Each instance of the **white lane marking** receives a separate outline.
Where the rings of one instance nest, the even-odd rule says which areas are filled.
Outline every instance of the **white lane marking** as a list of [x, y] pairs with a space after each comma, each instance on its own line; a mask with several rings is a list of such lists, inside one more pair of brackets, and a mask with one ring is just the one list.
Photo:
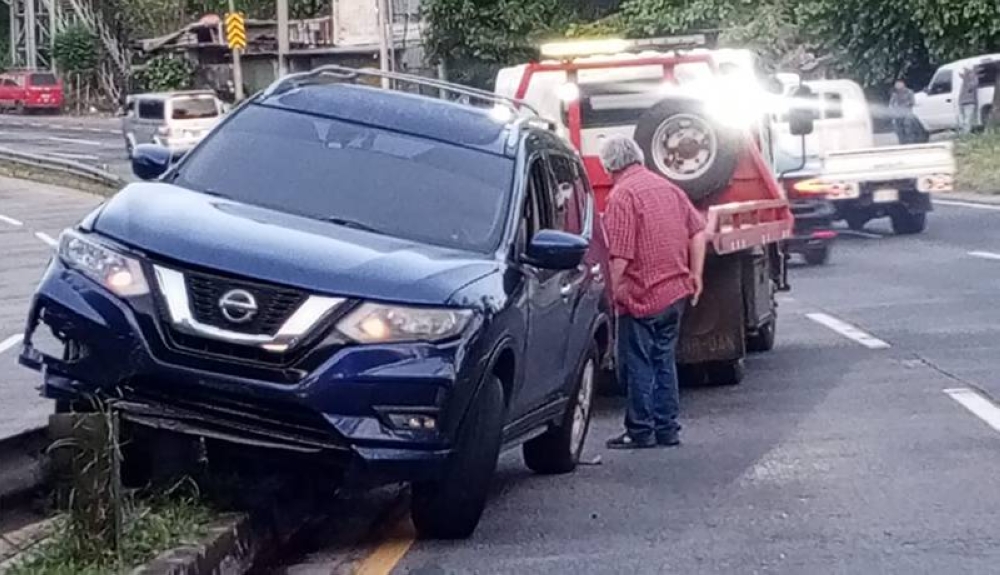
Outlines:
[[830, 329], [835, 332], [870, 349], [887, 349], [891, 347], [890, 344], [867, 333], [850, 324], [824, 313], [810, 313], [806, 316], [811, 320]]
[[13, 218], [7, 217], [9, 216], [0, 215], [0, 222], [2, 222], [15, 227], [19, 227], [23, 226], [23, 222], [20, 221]]
[[97, 155], [80, 154], [57, 152], [49, 152], [48, 155], [53, 156], [70, 159], [89, 160], [93, 160], [95, 161], [100, 159]]
[[18, 335], [11, 336], [4, 340], [0, 342], [0, 353], [6, 352], [8, 350], [14, 347], [23, 341], [23, 335], [17, 334]]
[[861, 231], [853, 230], [838, 230], [838, 234], [869, 239], [883, 239], [885, 236], [879, 234]]
[[941, 200], [935, 199], [933, 203], [936, 205], [941, 205], [953, 207], [960, 207], [996, 211], [1000, 211], [1000, 205], [969, 202], [950, 200]]
[[92, 140], [88, 140], [50, 136], [45, 139], [52, 141], [58, 142], [75, 144], [84, 145], [96, 147], [101, 147], [103, 144], [100, 142]]
[[58, 245], [58, 241], [53, 238], [47, 234], [43, 232], [35, 232], [35, 237], [45, 243], [49, 246], [54, 248]]
[[1000, 432], [1000, 408], [981, 394], [969, 388], [955, 388], [942, 390], [954, 400], [987, 424], [996, 431]]
[[970, 256], [985, 259], [996, 260], [1000, 260], [1000, 253], [991, 252], [985, 251], [972, 251], [968, 252], [969, 257]]

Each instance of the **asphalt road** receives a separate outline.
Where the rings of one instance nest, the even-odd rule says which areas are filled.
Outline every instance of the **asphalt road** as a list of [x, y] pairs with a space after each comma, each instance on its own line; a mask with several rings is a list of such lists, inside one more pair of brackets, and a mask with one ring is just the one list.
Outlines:
[[26, 152], [46, 155], [79, 162], [101, 168], [125, 178], [132, 178], [118, 118], [86, 117], [79, 118], [63, 116], [19, 115], [0, 114], [0, 146]]
[[[684, 390], [684, 445], [677, 449], [626, 453], [606, 451], [603, 440], [619, 431], [622, 410], [617, 401], [605, 402], [591, 428], [587, 457], [601, 456], [602, 465], [581, 467], [575, 475], [557, 478], [533, 477], [514, 452], [503, 457], [494, 493], [480, 528], [471, 540], [457, 543], [413, 542], [405, 522], [357, 565], [363, 573], [434, 575], [469, 573], [523, 574], [770, 573], [790, 574], [923, 573], [997, 573], [1000, 556], [1000, 410], [987, 397], [1000, 398], [1000, 308], [995, 304], [1000, 282], [1000, 211], [942, 205], [931, 217], [928, 233], [915, 237], [891, 237], [887, 226], [873, 223], [867, 234], [845, 236], [838, 242], [830, 266], [793, 270], [793, 292], [782, 299], [779, 344], [775, 352], [750, 359], [747, 380], [740, 388]], [[276, 572], [299, 575], [331, 572], [332, 558], [349, 552], [327, 547]]]
[[[654, 573], [802, 573], [997, 573], [1000, 553], [1000, 410], [988, 397], [1000, 398], [999, 358], [1000, 308], [995, 303], [1000, 284], [1000, 208], [939, 206], [924, 236], [892, 237], [885, 225], [873, 224], [865, 235], [846, 235], [837, 243], [830, 266], [792, 270], [793, 292], [782, 298], [779, 343], [776, 351], [749, 360], [747, 381], [738, 388], [684, 390], [684, 445], [677, 449], [625, 453], [605, 451], [602, 441], [619, 430], [621, 407], [617, 401], [604, 401], [592, 427], [586, 455], [603, 459], [567, 477], [535, 477], [523, 468], [516, 453], [502, 458], [493, 498], [474, 538], [456, 543], [413, 542], [405, 528], [366, 551], [323, 544], [274, 571], [298, 575], [340, 572], [345, 557], [358, 557], [360, 572], [418, 575], [473, 573], [637, 574]], [[93, 197], [0, 179], [0, 240], [5, 249], [0, 265], [0, 343], [19, 333], [30, 293], [50, 253], [37, 231], [52, 237], [99, 201]], [[43, 418], [49, 406], [33, 398], [38, 377], [15, 366], [15, 347], [0, 346], [0, 416], [0, 431]]]
[[54, 187], [0, 177], [0, 439], [28, 430], [44, 426], [52, 409], [51, 403], [40, 398], [35, 388], [39, 382], [38, 375], [19, 366], [16, 359], [31, 296], [52, 253], [54, 243], [63, 229], [71, 225], [101, 201], [98, 197]]

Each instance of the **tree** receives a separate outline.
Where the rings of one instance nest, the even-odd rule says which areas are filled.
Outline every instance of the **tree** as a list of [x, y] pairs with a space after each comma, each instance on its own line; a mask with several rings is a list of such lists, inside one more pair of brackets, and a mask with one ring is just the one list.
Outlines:
[[53, 46], [53, 55], [60, 69], [65, 72], [78, 73], [76, 74], [92, 71], [98, 63], [97, 40], [91, 29], [79, 22], [64, 29], [54, 37]]

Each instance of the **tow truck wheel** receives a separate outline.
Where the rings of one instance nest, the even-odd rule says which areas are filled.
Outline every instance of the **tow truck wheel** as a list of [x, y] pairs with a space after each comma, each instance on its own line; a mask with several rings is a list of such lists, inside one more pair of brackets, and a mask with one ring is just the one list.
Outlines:
[[417, 532], [422, 538], [454, 540], [470, 537], [478, 524], [485, 507], [500, 451], [504, 412], [504, 396], [500, 380], [492, 375], [484, 384], [467, 413], [452, 455], [440, 480], [415, 483], [412, 487], [411, 516]]
[[587, 353], [561, 425], [550, 429], [544, 434], [524, 444], [523, 455], [526, 466], [533, 471], [540, 474], [562, 474], [574, 471], [580, 459], [587, 433], [589, 429], [597, 368], [596, 351], [592, 350]]
[[900, 209], [891, 213], [890, 217], [893, 230], [897, 235], [909, 235], [922, 233], [926, 228], [926, 213], [912, 213], [904, 209]]
[[714, 362], [703, 365], [707, 383], [714, 386], [735, 386], [741, 383], [745, 375], [745, 367], [742, 359], [726, 361]]
[[776, 317], [772, 317], [768, 322], [758, 328], [756, 333], [747, 338], [747, 348], [750, 352], [757, 353], [761, 353], [770, 351], [775, 347], [777, 322]]
[[704, 112], [704, 107], [699, 101], [670, 99], [654, 105], [639, 118], [635, 132], [635, 139], [644, 152], [647, 166], [682, 188], [693, 202], [703, 201], [727, 187], [735, 170], [738, 158], [739, 141], [737, 133], [721, 125]]
[[821, 246], [808, 248], [803, 254], [805, 260], [808, 265], [815, 266], [828, 264], [831, 250], [829, 243]]

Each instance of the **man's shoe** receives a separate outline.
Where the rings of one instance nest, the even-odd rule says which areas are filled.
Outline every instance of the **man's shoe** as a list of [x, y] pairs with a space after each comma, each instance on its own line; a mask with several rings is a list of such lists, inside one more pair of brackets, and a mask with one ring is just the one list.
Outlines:
[[608, 440], [606, 443], [607, 448], [611, 449], [622, 450], [649, 449], [657, 446], [657, 442], [651, 439], [644, 441], [635, 441], [626, 431], [626, 433]]
[[681, 445], [681, 441], [678, 435], [670, 435], [672, 436], [657, 437], [657, 444], [662, 447], [675, 447]]

